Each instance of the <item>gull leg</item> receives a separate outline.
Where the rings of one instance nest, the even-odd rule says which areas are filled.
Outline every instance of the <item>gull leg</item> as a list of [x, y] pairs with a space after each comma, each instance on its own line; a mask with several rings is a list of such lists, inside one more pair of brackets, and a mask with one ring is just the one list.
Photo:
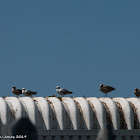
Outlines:
[[105, 97], [108, 97], [107, 94], [108, 93], [105, 93]]

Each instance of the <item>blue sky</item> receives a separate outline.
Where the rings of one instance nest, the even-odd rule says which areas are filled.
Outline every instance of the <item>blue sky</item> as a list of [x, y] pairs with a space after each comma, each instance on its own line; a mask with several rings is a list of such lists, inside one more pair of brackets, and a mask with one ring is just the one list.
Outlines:
[[55, 88], [58, 84], [61, 88], [66, 88], [74, 92], [72, 96], [88, 96], [101, 97], [105, 95], [99, 91], [99, 86], [101, 83], [115, 87], [116, 91], [110, 93], [109, 97], [134, 97], [134, 88], [140, 88], [140, 41], [140, 1], [121, 0], [115, 1], [110, 0], [108, 1], [101, 0], [101, 1], [96, 0], [82, 1], [84, 0], [70, 1], [44, 1], [46, 0], [38, 1], [4, 1], [0, 1], [0, 81], [1, 89], [0, 96], [14, 96], [11, 91], [13, 84], [18, 88], [25, 88], [39, 92], [37, 96], [50, 96], [56, 93]]

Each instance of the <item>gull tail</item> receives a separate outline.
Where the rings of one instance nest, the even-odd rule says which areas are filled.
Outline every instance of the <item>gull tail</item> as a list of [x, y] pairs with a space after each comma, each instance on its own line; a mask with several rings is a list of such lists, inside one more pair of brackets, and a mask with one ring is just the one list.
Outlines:
[[117, 90], [114, 88], [112, 88], [112, 90]]
[[72, 94], [74, 92], [69, 92], [69, 94]]
[[32, 92], [32, 95], [36, 95], [38, 93], [36, 92]]

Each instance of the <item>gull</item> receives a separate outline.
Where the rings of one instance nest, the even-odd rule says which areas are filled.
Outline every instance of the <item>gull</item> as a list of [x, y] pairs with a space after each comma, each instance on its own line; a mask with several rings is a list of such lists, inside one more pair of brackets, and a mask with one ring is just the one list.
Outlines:
[[38, 92], [31, 91], [24, 88], [22, 88], [22, 94], [24, 94], [26, 96], [31, 96], [32, 98], [32, 95], [36, 95], [37, 93]]
[[17, 98], [21, 93], [22, 95], [22, 90], [20, 89], [16, 89], [15, 85], [14, 87], [13, 85], [12, 90], [13, 94], [17, 95]]
[[135, 88], [134, 92], [137, 97], [140, 97], [140, 90], [137, 88]]
[[101, 84], [100, 83], [100, 88], [99, 88], [101, 92], [105, 93], [105, 96], [107, 96], [107, 92], [108, 93], [112, 91], [116, 89], [113, 87]]
[[72, 92], [66, 89], [63, 89], [58, 86], [56, 88], [57, 93], [62, 96], [63, 96], [67, 94], [72, 94]]

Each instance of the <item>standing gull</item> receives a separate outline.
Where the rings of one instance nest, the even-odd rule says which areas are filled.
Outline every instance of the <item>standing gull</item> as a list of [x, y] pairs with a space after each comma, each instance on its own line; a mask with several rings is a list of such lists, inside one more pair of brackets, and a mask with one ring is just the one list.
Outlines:
[[21, 93], [22, 95], [22, 90], [20, 89], [16, 89], [15, 85], [14, 87], [13, 85], [12, 90], [13, 94], [17, 95], [17, 98]]
[[36, 95], [37, 93], [38, 92], [31, 91], [24, 88], [22, 88], [22, 94], [24, 94], [26, 96], [31, 96], [32, 98], [32, 95]]
[[112, 91], [116, 89], [113, 87], [101, 84], [100, 83], [100, 88], [99, 88], [101, 92], [105, 93], [105, 96], [107, 96], [107, 92], [108, 93]]
[[58, 86], [56, 88], [57, 93], [62, 96], [69, 94], [70, 94], [74, 93], [66, 89], [63, 89]]
[[135, 88], [134, 92], [137, 97], [140, 97], [140, 90], [137, 88]]

